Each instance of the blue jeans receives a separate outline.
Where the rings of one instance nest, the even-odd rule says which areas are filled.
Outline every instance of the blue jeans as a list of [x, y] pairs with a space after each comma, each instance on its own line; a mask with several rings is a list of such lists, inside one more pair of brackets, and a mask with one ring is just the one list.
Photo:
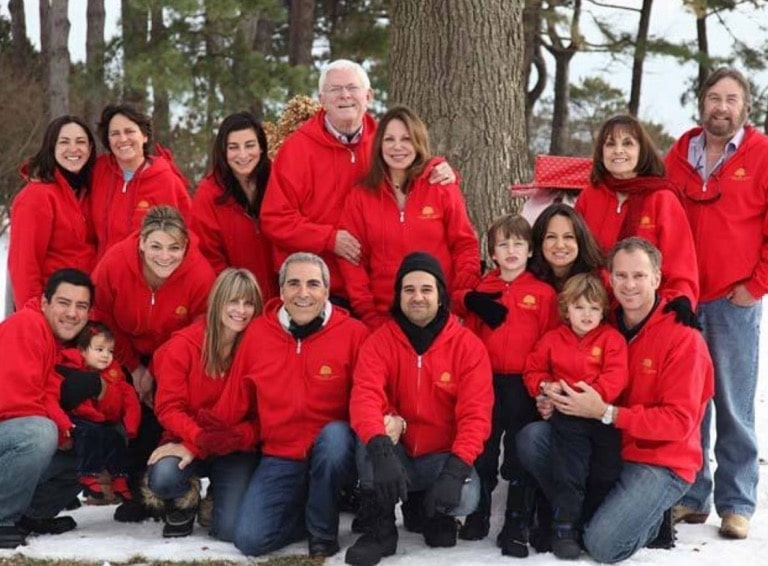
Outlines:
[[[617, 482], [585, 527], [583, 537], [585, 548], [597, 562], [612, 563], [626, 559], [645, 546], [658, 535], [663, 513], [677, 501], [689, 486], [683, 479], [664, 467], [629, 462], [625, 462]], [[537, 480], [547, 496], [553, 493], [554, 487], [552, 468], [551, 437], [551, 425], [547, 422], [537, 422], [529, 425], [520, 432], [517, 439], [518, 454], [525, 467]]]
[[178, 468], [179, 458], [172, 456], [164, 457], [148, 469], [148, 481], [150, 489], [161, 499], [175, 499], [187, 493], [190, 487], [189, 481], [192, 476], [209, 477], [214, 501], [210, 530], [211, 535], [221, 540], [231, 542], [234, 538], [235, 527], [240, 505], [254, 471], [258, 463], [258, 454], [238, 452], [222, 456], [216, 456], [203, 460], [195, 460], [182, 470]]
[[58, 431], [53, 421], [44, 417], [21, 417], [0, 421], [0, 526], [11, 526], [23, 515], [35, 518], [52, 518], [71, 501], [81, 489], [76, 473], [77, 459], [72, 451], [65, 452], [57, 451]]
[[[402, 464], [407, 474], [409, 491], [415, 492], [427, 490], [432, 487], [440, 474], [450, 453], [446, 452], [428, 454], [414, 458], [407, 455], [401, 442], [395, 445], [395, 452]], [[469, 480], [463, 486], [459, 505], [448, 512], [452, 516], [465, 516], [474, 512], [480, 499], [481, 489], [480, 479], [473, 466]], [[361, 486], [373, 490], [373, 467], [369, 458], [364, 444], [358, 440], [356, 454], [356, 462]]]
[[[717, 467], [714, 477], [714, 502], [717, 513], [721, 516], [730, 512], [750, 518], [755, 510], [758, 475], [758, 455], [754, 421], [754, 402], [756, 394], [761, 310], [761, 301], [750, 307], [734, 306], [727, 298], [699, 304], [699, 317], [704, 329], [703, 333], [713, 360], [715, 371], [715, 390], [714, 401], [716, 437], [714, 451]], [[680, 502], [691, 508], [706, 512], [710, 511], [713, 480], [709, 465], [710, 429], [713, 407], [709, 404], [702, 423], [701, 432], [704, 461], [694, 483]]]
[[309, 533], [310, 537], [328, 540], [336, 540], [338, 534], [339, 512], [338, 506], [342, 488], [352, 481], [354, 473], [354, 454], [356, 437], [346, 422], [336, 421], [325, 425], [318, 435], [307, 460], [294, 460], [264, 455], [251, 479], [241, 505], [234, 534], [234, 544], [243, 554], [255, 556], [267, 554], [305, 537]]

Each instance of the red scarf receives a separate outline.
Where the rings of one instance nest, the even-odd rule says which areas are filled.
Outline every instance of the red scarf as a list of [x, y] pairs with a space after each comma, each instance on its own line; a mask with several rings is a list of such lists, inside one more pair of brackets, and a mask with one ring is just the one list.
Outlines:
[[623, 193], [629, 195], [623, 205], [628, 208], [620, 229], [617, 241], [621, 241], [624, 238], [637, 235], [647, 195], [659, 190], [672, 190], [667, 177], [640, 176], [629, 179], [618, 179], [609, 174], [603, 179], [603, 183], [607, 189], [615, 193]]

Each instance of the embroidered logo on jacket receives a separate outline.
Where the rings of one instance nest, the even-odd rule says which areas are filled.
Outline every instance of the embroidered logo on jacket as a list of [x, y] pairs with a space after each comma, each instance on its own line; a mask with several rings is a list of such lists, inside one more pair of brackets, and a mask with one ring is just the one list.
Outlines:
[[531, 294], [526, 294], [521, 300], [518, 304], [520, 308], [528, 310], [537, 310], [539, 306], [536, 296]]
[[733, 174], [733, 176], [732, 176], [734, 180], [744, 180], [747, 175], [746, 171], [744, 167], [739, 167]]
[[180, 317], [184, 317], [188, 315], [188, 311], [187, 307], [183, 305], [178, 305], [180, 306], [177, 306], [174, 312], [176, 316]]
[[452, 377], [450, 373], [451, 372], [444, 371], [440, 376], [440, 382], [446, 384], [451, 382]]
[[601, 347], [597, 346], [593, 346], [590, 352], [590, 357], [592, 362], [600, 363], [602, 359], [602, 355], [603, 351]]
[[150, 203], [146, 200], [142, 200], [137, 203], [136, 208], [138, 209], [145, 210], [149, 208], [150, 207]]
[[439, 218], [433, 207], [429, 205], [425, 205], [422, 209], [419, 215], [419, 219], [425, 219], [429, 220]]
[[649, 358], [644, 358], [641, 362], [641, 374], [650, 375], [658, 373], [655, 367], [654, 368], [653, 360]]
[[317, 371], [315, 378], [323, 380], [329, 380], [338, 377], [331, 366], [332, 365], [326, 364], [322, 364]]

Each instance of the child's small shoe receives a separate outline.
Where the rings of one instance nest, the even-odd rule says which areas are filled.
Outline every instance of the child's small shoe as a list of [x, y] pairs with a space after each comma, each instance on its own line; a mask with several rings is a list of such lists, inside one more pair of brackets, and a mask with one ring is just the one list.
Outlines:
[[90, 499], [101, 500], [105, 498], [99, 476], [81, 476], [79, 479], [80, 483], [83, 487], [83, 492], [86, 497]]
[[132, 495], [125, 476], [116, 476], [113, 477], [111, 486], [112, 492], [124, 502], [132, 499]]

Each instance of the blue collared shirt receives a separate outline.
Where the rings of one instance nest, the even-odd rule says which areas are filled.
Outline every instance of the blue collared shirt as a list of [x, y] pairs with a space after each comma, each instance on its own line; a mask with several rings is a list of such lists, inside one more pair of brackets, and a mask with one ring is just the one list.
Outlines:
[[349, 145], [359, 142], [362, 137], [363, 131], [363, 125], [353, 134], [348, 135], [338, 131], [332, 124], [326, 114], [324, 122], [326, 130], [342, 144]]
[[706, 141], [705, 132], [703, 131], [696, 137], [691, 138], [688, 150], [688, 161], [695, 170], [697, 171], [701, 178], [705, 180], [721, 167], [724, 162], [737, 151], [743, 140], [745, 135], [745, 129], [743, 125], [727, 143], [723, 153], [711, 169], [707, 171], [706, 146]]

